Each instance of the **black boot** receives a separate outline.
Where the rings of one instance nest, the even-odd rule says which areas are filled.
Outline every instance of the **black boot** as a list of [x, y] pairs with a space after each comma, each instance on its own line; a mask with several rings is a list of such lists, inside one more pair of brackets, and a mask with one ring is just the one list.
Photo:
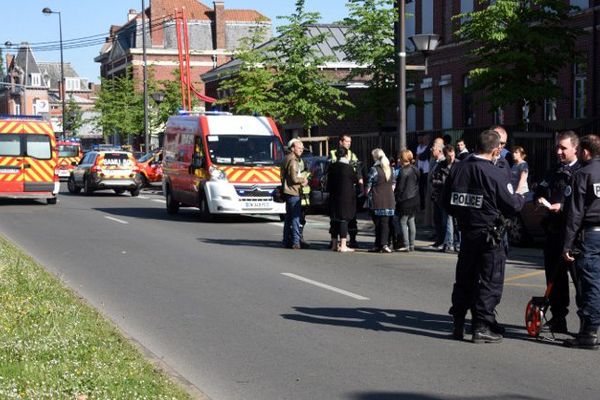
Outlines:
[[453, 317], [453, 331], [451, 335], [452, 339], [461, 341], [464, 340], [464, 325], [465, 321], [464, 317]]
[[577, 334], [574, 339], [568, 339], [564, 341], [564, 345], [567, 347], [594, 350], [598, 350], [599, 348], [598, 338], [597, 331], [585, 331]]
[[490, 328], [490, 326], [477, 324], [474, 328], [472, 338], [473, 343], [479, 344], [486, 343], [498, 343], [502, 342], [503, 338], [502, 334], [494, 333]]
[[490, 329], [493, 333], [501, 335], [504, 335], [505, 333], [505, 328], [501, 324], [496, 321], [493, 322], [495, 323], [490, 324]]
[[568, 334], [567, 322], [565, 317], [557, 317], [553, 316], [552, 318], [545, 323], [542, 327], [542, 332], [546, 332], [559, 333]]

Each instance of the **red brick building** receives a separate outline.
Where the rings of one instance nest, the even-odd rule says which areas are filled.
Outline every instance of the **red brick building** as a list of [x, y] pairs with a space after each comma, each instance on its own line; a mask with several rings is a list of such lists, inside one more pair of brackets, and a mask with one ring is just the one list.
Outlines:
[[[523, 125], [524, 115], [521, 105], [509, 106], [495, 113], [489, 111], [489, 104], [476, 104], [473, 97], [465, 94], [464, 88], [468, 83], [467, 75], [470, 69], [465, 56], [468, 46], [456, 40], [451, 17], [460, 13], [472, 11], [479, 3], [474, 0], [416, 0], [406, 5], [406, 12], [411, 15], [406, 24], [407, 37], [420, 33], [439, 33], [441, 43], [435, 51], [430, 54], [428, 76], [419, 75], [416, 84], [408, 89], [407, 96], [424, 101], [424, 107], [409, 107], [407, 114], [407, 132], [453, 130], [456, 136], [460, 135], [463, 128], [488, 126], [497, 123], [509, 125]], [[570, 0], [570, 4], [581, 8], [569, 23], [584, 28], [584, 35], [579, 38], [576, 45], [583, 55], [582, 62], [570, 65], [561, 71], [558, 81], [566, 97], [558, 99], [549, 99], [530, 117], [529, 126], [537, 129], [550, 131], [566, 129], [579, 129], [588, 132], [597, 131], [600, 112], [599, 96], [600, 84], [598, 80], [600, 52], [598, 27], [600, 3], [595, 0]], [[408, 59], [407, 64], [417, 64], [423, 61], [414, 55]]]
[[[264, 25], [268, 27], [267, 31], [271, 32], [271, 21], [255, 10], [243, 10], [225, 9], [225, 1], [214, 1], [212, 8], [196, 0], [150, 0], [150, 6], [145, 10], [146, 30], [146, 50], [148, 67], [152, 69], [157, 80], [173, 79], [173, 71], [179, 69], [179, 63], [175, 16], [176, 9], [185, 8], [188, 24], [190, 51], [191, 76], [197, 80], [192, 83], [200, 92], [204, 91], [200, 75], [230, 60], [233, 52], [242, 37], [246, 36], [255, 25]], [[130, 9], [125, 24], [111, 27], [110, 34], [95, 61], [100, 63], [101, 77], [109, 77], [123, 75], [129, 67], [133, 68], [134, 79], [141, 81], [143, 73], [142, 14]]]

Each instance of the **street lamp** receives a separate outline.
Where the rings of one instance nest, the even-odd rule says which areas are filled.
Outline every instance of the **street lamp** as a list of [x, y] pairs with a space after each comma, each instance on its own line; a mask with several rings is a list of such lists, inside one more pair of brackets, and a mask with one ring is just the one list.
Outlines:
[[435, 50], [439, 42], [439, 35], [433, 34], [421, 34], [412, 36], [410, 39], [414, 45], [416, 50], [423, 53], [425, 60], [425, 65], [406, 65], [405, 34], [405, 4], [412, 0], [399, 0], [395, 1], [399, 16], [398, 19], [397, 45], [399, 53], [399, 62], [398, 85], [399, 96], [398, 115], [398, 126], [399, 144], [400, 150], [406, 149], [406, 70], [417, 70], [424, 71], [427, 75], [427, 57], [429, 52]]
[[54, 14], [58, 14], [59, 20], [60, 54], [61, 83], [59, 92], [61, 97], [62, 107], [62, 136], [64, 137], [66, 133], [65, 131], [66, 121], [65, 113], [66, 111], [65, 97], [66, 93], [66, 86], [64, 72], [63, 44], [62, 34], [62, 30], [61, 11], [52, 11], [49, 7], [45, 7], [41, 12], [47, 16]]
[[[165, 99], [165, 93], [158, 91], [160, 92], [155, 92], [151, 95], [158, 108], [158, 113], [156, 114], [160, 114], [160, 105]], [[159, 143], [159, 147], [162, 147], [162, 136], [160, 133], [160, 129], [159, 132], [159, 138], [158, 136]]]

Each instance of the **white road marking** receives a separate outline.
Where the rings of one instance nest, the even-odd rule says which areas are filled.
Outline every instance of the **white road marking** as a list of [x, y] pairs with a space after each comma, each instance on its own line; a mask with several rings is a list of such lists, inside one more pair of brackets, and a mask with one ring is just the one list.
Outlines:
[[166, 200], [162, 199], [153, 199], [152, 201], [154, 202], [163, 203], [163, 204], [166, 203]]
[[104, 218], [117, 222], [123, 224], [129, 224], [129, 222], [112, 217], [108, 216], [104, 216]]
[[151, 197], [143, 196], [138, 196], [139, 199], [148, 199]]
[[283, 227], [284, 226], [284, 222], [269, 222], [266, 224], [279, 227]]
[[280, 273], [283, 275], [295, 279], [326, 289], [358, 300], [370, 300], [369, 298], [332, 286], [300, 276], [295, 274], [289, 273]]

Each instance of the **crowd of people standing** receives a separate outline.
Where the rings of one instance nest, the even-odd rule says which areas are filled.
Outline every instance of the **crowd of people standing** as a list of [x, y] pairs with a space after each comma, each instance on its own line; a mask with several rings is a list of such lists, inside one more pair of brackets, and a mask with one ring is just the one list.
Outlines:
[[[506, 228], [518, 217], [527, 197], [548, 210], [542, 223], [547, 236], [544, 245], [544, 265], [547, 283], [552, 287], [549, 297], [551, 317], [542, 328], [553, 333], [568, 333], [566, 318], [569, 305], [569, 273], [575, 282], [578, 313], [581, 323], [579, 331], [573, 338], [564, 341], [565, 345], [576, 348], [599, 349], [597, 333], [600, 324], [600, 138], [592, 134], [580, 139], [572, 130], [557, 135], [556, 146], [557, 166], [530, 192], [530, 177], [526, 151], [521, 145], [507, 149], [508, 134], [502, 126], [494, 126], [478, 135], [472, 155], [463, 139], [457, 140], [455, 149], [447, 137], [430, 140], [424, 135], [420, 137], [415, 152], [403, 148], [391, 162], [381, 148], [372, 149], [372, 167], [366, 170], [351, 149], [351, 139], [347, 134], [339, 137], [339, 147], [331, 151], [326, 179], [329, 202], [331, 250], [346, 253], [356, 250], [356, 211], [364, 196], [375, 227], [375, 239], [369, 252], [387, 253], [415, 251], [416, 215], [430, 206], [434, 229], [434, 243], [423, 249], [457, 253], [456, 278], [452, 290], [450, 314], [454, 322], [452, 338], [463, 341], [467, 312], [472, 316], [472, 341], [476, 343], [496, 343], [501, 341], [505, 330], [496, 319], [495, 309], [502, 297], [505, 264], [508, 250]], [[288, 145], [290, 150], [282, 169], [282, 179], [286, 201], [286, 214], [283, 243], [287, 248], [300, 249], [303, 243], [301, 227], [302, 209], [300, 197], [307, 180], [302, 170], [301, 157], [304, 147], [300, 140], [294, 138]]]

